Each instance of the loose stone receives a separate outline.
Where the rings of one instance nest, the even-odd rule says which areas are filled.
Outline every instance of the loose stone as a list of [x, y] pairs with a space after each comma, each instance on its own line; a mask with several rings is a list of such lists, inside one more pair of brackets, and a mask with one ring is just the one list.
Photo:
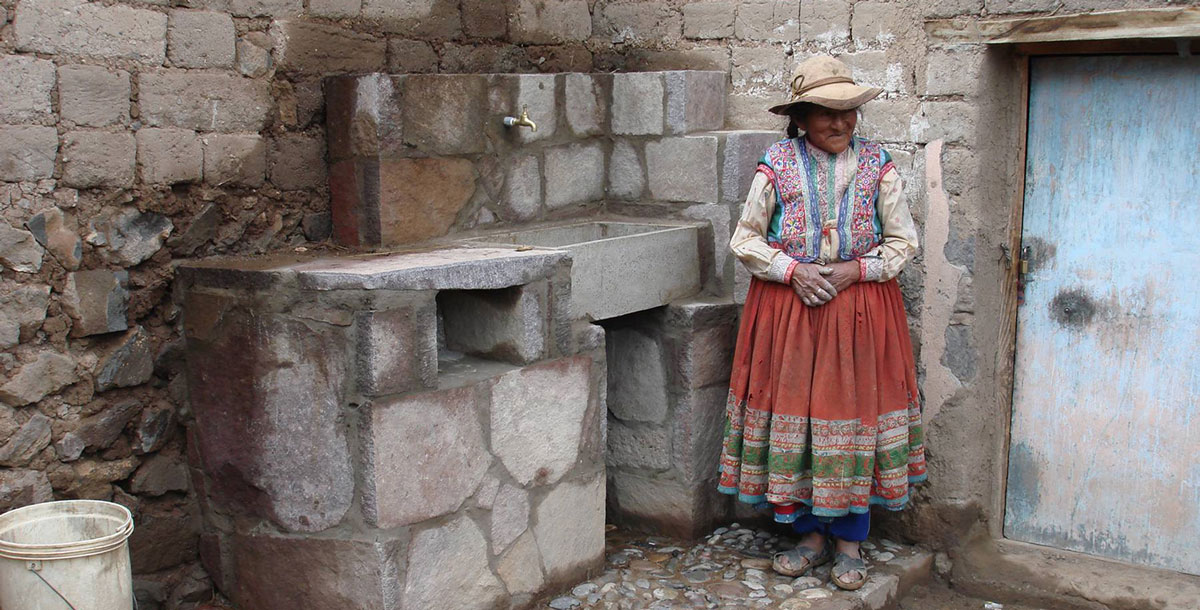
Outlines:
[[796, 590], [804, 590], [819, 587], [824, 583], [820, 580], [811, 576], [802, 576], [792, 581], [791, 586]]
[[747, 587], [752, 590], [759, 591], [763, 590], [764, 586], [760, 582], [756, 582], [752, 580], [742, 580], [741, 583]]
[[636, 586], [641, 589], [648, 589], [650, 586], [650, 582], [646, 579], [639, 579], [635, 581]]
[[882, 552], [874, 556], [874, 560], [875, 559], [881, 562], [887, 562], [895, 558], [895, 554], [891, 552]]
[[580, 601], [573, 598], [563, 596], [565, 597], [560, 597], [553, 600], [549, 603], [549, 607], [555, 610], [569, 610], [577, 607], [581, 605]]
[[743, 559], [740, 563], [743, 568], [758, 570], [764, 570], [771, 569], [773, 563], [769, 560], [759, 558]]
[[823, 588], [812, 588], [799, 592], [796, 596], [797, 598], [806, 599], [825, 599], [833, 596], [832, 592]]
[[673, 589], [665, 588], [658, 588], [653, 591], [654, 597], [659, 600], [673, 600], [678, 598], [679, 596], [678, 592]]
[[571, 594], [577, 597], [585, 597], [597, 591], [598, 587], [592, 583], [584, 583], [572, 588]]
[[777, 584], [772, 587], [772, 591], [779, 595], [783, 595], [784, 596], [793, 594], [794, 590], [792, 586], [785, 584]]
[[754, 599], [759, 598], [763, 598], [767, 596], [767, 592], [760, 590], [754, 590], [749, 593], [748, 597]]
[[724, 527], [720, 527], [713, 531], [714, 536], [715, 535], [720, 535], [724, 534], [729, 531], [729, 528]]

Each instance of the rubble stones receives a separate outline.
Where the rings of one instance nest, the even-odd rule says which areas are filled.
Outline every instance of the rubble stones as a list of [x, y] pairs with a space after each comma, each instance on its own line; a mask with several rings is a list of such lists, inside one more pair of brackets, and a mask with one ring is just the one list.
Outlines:
[[126, 123], [129, 118], [131, 89], [130, 74], [122, 70], [109, 70], [99, 66], [81, 65], [67, 65], [58, 68], [59, 109], [62, 119], [80, 126], [101, 127]]
[[64, 185], [76, 188], [111, 187], [127, 188], [134, 184], [137, 147], [134, 134], [122, 132], [117, 133], [95, 130], [78, 130], [67, 133], [64, 139], [62, 181]]
[[173, 225], [169, 219], [159, 214], [151, 212], [144, 213], [134, 208], [128, 208], [118, 213], [94, 223], [92, 232], [88, 237], [88, 242], [94, 246], [105, 248], [105, 256], [110, 262], [123, 266], [135, 266], [154, 255], [163, 245], [164, 241], [173, 229]]
[[29, 505], [53, 500], [53, 494], [51, 486], [44, 472], [33, 470], [24, 470], [6, 469], [0, 471], [0, 513], [16, 508]]
[[404, 595], [405, 605], [417, 608], [453, 608], [465, 610], [485, 610], [497, 604], [504, 594], [504, 587], [490, 571], [487, 560], [487, 542], [479, 529], [469, 517], [461, 516], [441, 527], [424, 530], [414, 534], [410, 548]]
[[491, 428], [491, 447], [516, 480], [523, 485], [556, 483], [574, 464], [578, 455], [583, 423], [589, 400], [588, 392], [589, 360], [578, 357], [525, 368], [502, 376], [492, 389]]
[[[20, 182], [48, 178], [53, 175], [58, 146], [57, 130], [53, 127], [19, 125], [21, 126], [0, 125], [0, 181]], [[0, 236], [0, 246], [3, 242], [3, 236]]]
[[[23, 426], [0, 447], [0, 465], [11, 468], [23, 466], [29, 463], [37, 453], [49, 445], [51, 438], [51, 419], [40, 413], [35, 413]], [[0, 398], [6, 398], [3, 393], [0, 389]]]
[[504, 485], [498, 493], [492, 507], [491, 530], [491, 537], [493, 552], [499, 554], [509, 547], [519, 537], [525, 532], [528, 526], [530, 509], [528, 497], [524, 490], [510, 485]]
[[80, 421], [75, 429], [66, 433], [56, 445], [61, 460], [68, 461], [78, 459], [84, 450], [99, 450], [107, 448], [118, 438], [129, 421], [138, 414], [141, 406], [137, 400], [128, 400], [109, 406], [101, 411]]
[[69, 270], [76, 270], [81, 262], [82, 254], [82, 241], [76, 231], [65, 226], [63, 212], [57, 208], [52, 208], [34, 215], [25, 225], [39, 244], [45, 248], [62, 266]]
[[55, 70], [53, 62], [29, 56], [13, 55], [0, 55], [0, 74], [5, 75], [0, 81], [0, 123], [27, 123], [38, 122], [51, 116], [51, 95], [55, 82]]
[[135, 454], [145, 454], [157, 451], [163, 447], [171, 438], [174, 432], [177, 420], [175, 410], [170, 404], [161, 404], [160, 405], [148, 407], [143, 410], [135, 427], [132, 443], [132, 448]]
[[100, 360], [96, 370], [94, 383], [97, 391], [104, 391], [119, 387], [129, 387], [139, 385], [149, 380], [153, 373], [153, 347], [150, 337], [139, 327], [128, 332], [116, 347]]
[[159, 453], [150, 457], [139, 467], [130, 480], [130, 491], [135, 494], [151, 496], [160, 496], [170, 492], [185, 492], [189, 489], [188, 480], [188, 470], [186, 464], [178, 457]]
[[128, 328], [126, 317], [129, 295], [127, 288], [128, 280], [128, 273], [124, 271], [115, 272], [102, 269], [69, 273], [60, 303], [64, 311], [74, 320], [70, 335], [76, 337], [121, 331]]
[[0, 286], [0, 348], [8, 348], [16, 345], [22, 340], [29, 340], [41, 326], [45, 318], [47, 307], [49, 303], [50, 287], [45, 285], [29, 284], [14, 284], [4, 281]]
[[44, 350], [38, 354], [34, 360], [22, 366], [16, 374], [0, 387], [0, 399], [11, 406], [20, 406], [36, 402], [76, 381], [78, 377], [75, 370], [75, 362], [69, 356], [52, 351]]

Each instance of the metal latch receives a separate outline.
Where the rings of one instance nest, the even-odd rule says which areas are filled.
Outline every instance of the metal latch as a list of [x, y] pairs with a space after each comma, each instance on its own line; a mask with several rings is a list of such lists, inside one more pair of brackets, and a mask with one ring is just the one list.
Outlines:
[[1031, 246], [1023, 246], [1020, 250], [1020, 257], [1018, 261], [1018, 267], [1017, 282], [1018, 286], [1017, 297], [1017, 301], [1018, 305], [1023, 304], [1025, 299], [1025, 289], [1026, 283], [1030, 281], [1028, 276], [1030, 268], [1029, 261], [1031, 250]]

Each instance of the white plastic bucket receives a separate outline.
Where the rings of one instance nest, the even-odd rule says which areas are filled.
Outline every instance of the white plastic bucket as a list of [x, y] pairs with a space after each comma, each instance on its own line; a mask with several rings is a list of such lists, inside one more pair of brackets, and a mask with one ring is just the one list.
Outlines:
[[116, 503], [91, 500], [72, 500], [36, 504], [13, 510], [0, 516], [0, 609], [9, 610], [131, 610], [134, 606], [130, 560], [127, 541], [133, 530], [132, 516], [128, 509]]

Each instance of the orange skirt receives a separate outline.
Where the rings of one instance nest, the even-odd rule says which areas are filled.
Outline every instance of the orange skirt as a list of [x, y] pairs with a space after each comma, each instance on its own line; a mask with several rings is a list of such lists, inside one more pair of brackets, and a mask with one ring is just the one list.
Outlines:
[[740, 324], [727, 403], [726, 426], [720, 468], [719, 490], [749, 503], [789, 504], [799, 502], [810, 506], [814, 515], [833, 517], [866, 512], [872, 503], [900, 511], [908, 501], [910, 485], [926, 478], [923, 435], [913, 353], [901, 293], [895, 279], [885, 283], [861, 282], [848, 287], [826, 305], [813, 308], [804, 305], [789, 285], [754, 280], [751, 284]]

